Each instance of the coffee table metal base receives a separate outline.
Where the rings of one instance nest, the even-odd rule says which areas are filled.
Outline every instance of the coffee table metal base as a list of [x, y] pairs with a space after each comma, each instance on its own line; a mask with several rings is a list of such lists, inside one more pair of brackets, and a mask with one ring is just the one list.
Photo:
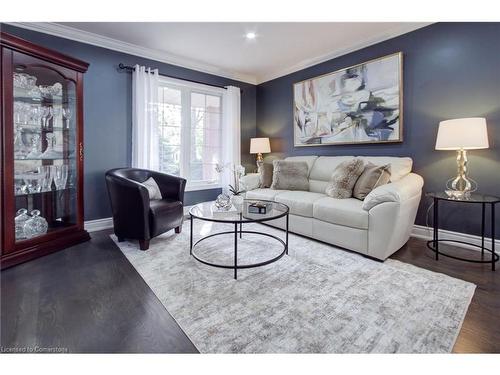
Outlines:
[[[285, 233], [287, 238], [284, 240], [272, 234], [254, 231], [242, 230], [242, 226], [240, 222], [238, 230], [238, 223], [234, 223], [234, 231], [227, 231], [211, 234], [200, 239], [193, 243], [193, 218], [191, 215], [190, 242], [190, 254], [198, 261], [209, 266], [234, 270], [234, 279], [237, 279], [237, 273], [239, 269], [253, 268], [267, 265], [278, 260], [286, 254], [288, 256], [288, 216], [287, 216]], [[283, 250], [277, 257], [257, 263], [249, 264], [238, 264], [238, 237], [242, 238], [242, 234], [254, 234], [269, 237], [277, 241], [283, 245]], [[210, 238], [221, 235], [227, 235], [229, 234], [234, 235], [234, 265], [213, 263], [199, 257], [194, 250], [199, 243]]]

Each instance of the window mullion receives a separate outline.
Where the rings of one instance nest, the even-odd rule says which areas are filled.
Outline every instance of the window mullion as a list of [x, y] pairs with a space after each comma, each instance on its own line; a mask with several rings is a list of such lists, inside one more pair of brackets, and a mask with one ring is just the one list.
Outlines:
[[189, 180], [190, 178], [190, 161], [191, 139], [191, 99], [190, 90], [186, 88], [182, 88], [182, 110], [181, 147], [181, 176]]

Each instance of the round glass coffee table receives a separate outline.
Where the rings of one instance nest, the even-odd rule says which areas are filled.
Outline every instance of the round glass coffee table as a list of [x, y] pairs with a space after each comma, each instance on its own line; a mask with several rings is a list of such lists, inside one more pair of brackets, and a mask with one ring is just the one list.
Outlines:
[[[189, 211], [190, 217], [190, 253], [197, 261], [210, 266], [234, 270], [234, 279], [237, 279], [237, 273], [239, 269], [253, 268], [263, 266], [274, 262], [280, 259], [283, 255], [288, 254], [288, 241], [289, 209], [287, 205], [276, 202], [263, 200], [245, 199], [241, 208], [235, 212], [228, 212], [222, 213], [213, 211], [213, 206], [214, 202], [205, 202], [194, 205]], [[238, 236], [241, 240], [243, 234], [253, 234], [268, 237], [279, 242], [283, 246], [283, 250], [276, 256], [270, 259], [261, 262], [250, 264], [238, 264]], [[234, 235], [234, 264], [230, 265], [226, 264], [215, 263], [202, 258], [196, 254], [196, 247], [203, 241], [213, 237], [224, 235]], [[233, 224], [235, 229], [211, 234], [203, 237], [193, 243], [193, 237], [194, 219], [211, 222]], [[252, 223], [263, 223], [285, 217], [285, 240], [264, 231], [243, 230], [243, 224]], [[259, 213], [254, 211], [262, 211]]]

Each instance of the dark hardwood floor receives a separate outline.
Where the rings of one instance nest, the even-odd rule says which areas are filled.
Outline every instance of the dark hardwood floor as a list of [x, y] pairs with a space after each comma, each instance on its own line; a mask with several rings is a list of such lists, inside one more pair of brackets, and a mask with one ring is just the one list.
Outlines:
[[[134, 352], [193, 353], [197, 350], [132, 266], [108, 236], [109, 230], [92, 234], [91, 241], [6, 270], [1, 272], [1, 347], [6, 348], [38, 347], [43, 348], [61, 348], [70, 352], [82, 353], [89, 352], [97, 353]], [[489, 266], [461, 262], [443, 257], [437, 262], [422, 240], [412, 238], [405, 247], [392, 256], [392, 258], [434, 271], [443, 273], [475, 283], [477, 288], [454, 349], [455, 352], [500, 353], [500, 271], [492, 272]], [[453, 248], [453, 251], [464, 253], [470, 251]]]
[[131, 352], [195, 353], [197, 350], [144, 281], [109, 237], [109, 230], [92, 234], [92, 240], [59, 252], [1, 271], [1, 346], [5, 348], [39, 347], [44, 348], [62, 348], [74, 353], [104, 353]]
[[[426, 247], [426, 241], [414, 238], [410, 238], [409, 242], [400, 250], [390, 257], [432, 271], [442, 273], [474, 283], [477, 287], [453, 350], [457, 353], [500, 353], [500, 271], [497, 263], [497, 271], [491, 271], [491, 265], [470, 263], [459, 261], [441, 256], [438, 262], [434, 258], [434, 253]], [[463, 257], [477, 258], [477, 252], [473, 250], [462, 249], [448, 245], [440, 244], [440, 251]]]

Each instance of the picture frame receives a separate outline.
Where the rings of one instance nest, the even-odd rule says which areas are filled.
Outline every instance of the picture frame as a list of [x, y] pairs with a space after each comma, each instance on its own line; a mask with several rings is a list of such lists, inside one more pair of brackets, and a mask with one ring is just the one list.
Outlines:
[[294, 147], [357, 144], [399, 143], [403, 141], [403, 52], [397, 52], [305, 80], [293, 84], [293, 125]]

